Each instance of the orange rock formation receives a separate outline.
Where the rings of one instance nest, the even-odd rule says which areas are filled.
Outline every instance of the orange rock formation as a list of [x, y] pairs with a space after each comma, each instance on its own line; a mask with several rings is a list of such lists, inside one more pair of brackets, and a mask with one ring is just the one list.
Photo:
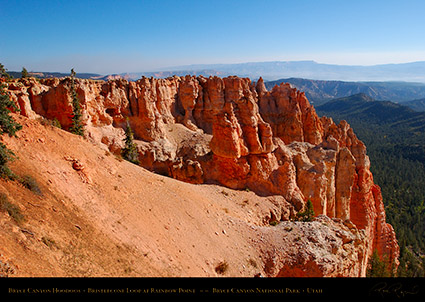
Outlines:
[[[247, 78], [231, 77], [224, 78], [195, 76], [175, 77], [165, 79], [143, 78], [133, 83], [122, 79], [108, 81], [76, 80], [77, 93], [82, 105], [86, 137], [95, 144], [114, 153], [119, 153], [123, 145], [125, 121], [128, 117], [136, 139], [141, 165], [149, 170], [191, 183], [215, 183], [234, 189], [248, 189], [262, 196], [281, 195], [278, 204], [281, 209], [276, 220], [288, 220], [291, 213], [304, 210], [307, 199], [312, 201], [316, 216], [325, 215], [347, 224], [365, 233], [366, 239], [360, 244], [364, 250], [359, 257], [358, 275], [365, 275], [368, 258], [376, 248], [381, 255], [387, 255], [397, 266], [399, 250], [393, 227], [385, 222], [385, 215], [380, 188], [374, 184], [365, 145], [358, 139], [349, 125], [343, 120], [338, 126], [328, 117], [319, 118], [303, 93], [285, 83], [267, 91], [261, 78], [255, 84]], [[69, 79], [50, 79], [44, 80], [24, 79], [9, 85], [9, 92], [21, 110], [21, 114], [32, 119], [40, 117], [58, 120], [65, 129], [70, 128], [72, 108], [69, 93]], [[287, 273], [283, 271], [275, 273], [282, 276], [297, 275], [297, 273]], [[311, 259], [306, 256], [300, 263], [310, 263]], [[312, 275], [327, 275], [322, 272]]]

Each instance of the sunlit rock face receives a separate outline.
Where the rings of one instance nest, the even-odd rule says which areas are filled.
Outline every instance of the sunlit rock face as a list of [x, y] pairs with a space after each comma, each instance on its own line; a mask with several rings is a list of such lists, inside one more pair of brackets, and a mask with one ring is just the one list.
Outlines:
[[[380, 188], [374, 183], [365, 146], [356, 136], [348, 123], [342, 121], [338, 126], [328, 117], [319, 118], [304, 93], [284, 83], [267, 92], [261, 77], [255, 84], [248, 78], [231, 77], [223, 78], [215, 77], [175, 76], [167, 79], [145, 78], [132, 82], [121, 79], [107, 81], [75, 80], [76, 89], [83, 111], [83, 122], [86, 136], [88, 140], [118, 155], [123, 146], [124, 131], [127, 118], [133, 130], [139, 154], [140, 165], [148, 169], [184, 181], [194, 183], [214, 183], [235, 189], [248, 189], [262, 196], [280, 195], [285, 206], [290, 205], [295, 212], [303, 211], [308, 200], [312, 202], [315, 214], [350, 222], [359, 230], [363, 230], [366, 237], [359, 241], [363, 252], [359, 254], [358, 275], [365, 275], [368, 258], [375, 249], [398, 264], [399, 249], [393, 228], [385, 220], [385, 214]], [[41, 118], [57, 119], [65, 130], [71, 126], [72, 106], [70, 95], [70, 78], [37, 80], [29, 78], [10, 83], [8, 91], [21, 110], [21, 114], [33, 119]], [[283, 270], [276, 275], [285, 275]]]

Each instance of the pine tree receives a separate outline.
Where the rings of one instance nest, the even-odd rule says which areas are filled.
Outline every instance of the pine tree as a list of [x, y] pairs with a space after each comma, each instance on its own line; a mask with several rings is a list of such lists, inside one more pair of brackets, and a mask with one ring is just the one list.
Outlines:
[[21, 73], [21, 78], [27, 78], [29, 74], [28, 73], [28, 72], [25, 67], [23, 67]]
[[[0, 135], [6, 133], [10, 136], [16, 136], [16, 132], [20, 130], [22, 127], [19, 123], [15, 122], [9, 114], [12, 108], [15, 111], [19, 111], [19, 110], [13, 101], [11, 101], [5, 89], [5, 84], [2, 82], [0, 82]], [[0, 143], [0, 177], [5, 177], [12, 178], [13, 174], [7, 165], [9, 161], [13, 160], [14, 156], [15, 156], [13, 152], [6, 147], [3, 143]], [[2, 64], [0, 64], [0, 79], [10, 79], [10, 77], [7, 73]]]
[[83, 126], [81, 123], [81, 118], [82, 116], [80, 104], [75, 88], [74, 78], [76, 74], [74, 70], [75, 69], [71, 69], [71, 94], [73, 111], [72, 118], [72, 125], [69, 130], [70, 130], [70, 132], [77, 135], [84, 136], [84, 131]]
[[387, 258], [385, 257], [381, 258], [378, 253], [376, 249], [375, 249], [370, 259], [369, 260], [368, 269], [366, 275], [368, 277], [389, 277], [392, 275], [388, 264], [389, 262]]
[[10, 150], [4, 144], [0, 142], [0, 178], [13, 178], [14, 174], [13, 173], [8, 166], [8, 162], [13, 160], [15, 156], [15, 154]]
[[5, 86], [2, 82], [0, 85], [0, 135], [6, 133], [11, 136], [15, 136], [15, 133], [23, 127], [13, 120], [9, 114], [12, 108], [15, 111], [19, 111], [19, 109], [13, 101], [11, 101], [8, 95], [4, 89]]
[[134, 140], [134, 136], [129, 122], [128, 117], [126, 122], [125, 139], [125, 146], [121, 153], [124, 159], [129, 161], [137, 165], [139, 164], [137, 147], [133, 140]]
[[5, 79], [8, 80], [14, 78], [11, 76], [7, 73], [7, 69], [5, 68], [3, 64], [0, 63], [0, 77], [1, 79]]

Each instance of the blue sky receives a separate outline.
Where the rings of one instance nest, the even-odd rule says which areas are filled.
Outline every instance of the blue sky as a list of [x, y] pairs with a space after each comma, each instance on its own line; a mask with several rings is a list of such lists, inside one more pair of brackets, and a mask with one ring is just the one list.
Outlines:
[[163, 67], [192, 64], [233, 63], [262, 61], [312, 60], [322, 63], [357, 65], [366, 65], [420, 61], [425, 61], [425, 1], [359, 0], [354, 1], [308, 0], [207, 1], [169, 0], [132, 1], [46, 0], [0, 0], [1, 37], [0, 42], [0, 62], [10, 70], [21, 70], [24, 65], [29, 70], [57, 71], [66, 72], [73, 68], [80, 72], [111, 73], [148, 71]]

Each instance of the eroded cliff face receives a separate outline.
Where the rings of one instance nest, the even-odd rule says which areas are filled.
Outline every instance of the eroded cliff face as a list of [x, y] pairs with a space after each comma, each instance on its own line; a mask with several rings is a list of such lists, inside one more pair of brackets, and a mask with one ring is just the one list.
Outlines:
[[[367, 262], [374, 249], [398, 265], [399, 249], [393, 228], [385, 222], [385, 214], [380, 188], [374, 184], [365, 145], [358, 139], [349, 125], [343, 120], [338, 126], [328, 117], [319, 118], [303, 93], [287, 84], [276, 86], [268, 92], [261, 78], [256, 84], [246, 78], [232, 77], [223, 78], [186, 76], [163, 79], [143, 78], [134, 83], [123, 80], [104, 81], [76, 80], [77, 93], [82, 106], [86, 137], [92, 142], [118, 155], [123, 145], [124, 129], [127, 117], [135, 134], [141, 165], [150, 170], [190, 183], [216, 183], [233, 189], [250, 190], [262, 196], [282, 196], [273, 214], [275, 221], [287, 221], [298, 212], [304, 210], [307, 200], [312, 200], [316, 216], [323, 215], [346, 224], [364, 235], [361, 240], [357, 237], [356, 269], [346, 275], [355, 276], [365, 276]], [[69, 91], [70, 79], [51, 79], [43, 80], [25, 79], [9, 84], [9, 92], [21, 110], [21, 114], [33, 119], [41, 118], [57, 119], [66, 130], [71, 124], [72, 107]], [[283, 270], [275, 275], [286, 275]], [[321, 271], [318, 275], [329, 275]]]

